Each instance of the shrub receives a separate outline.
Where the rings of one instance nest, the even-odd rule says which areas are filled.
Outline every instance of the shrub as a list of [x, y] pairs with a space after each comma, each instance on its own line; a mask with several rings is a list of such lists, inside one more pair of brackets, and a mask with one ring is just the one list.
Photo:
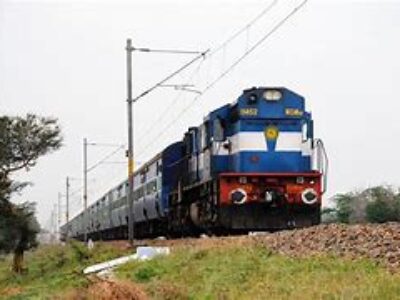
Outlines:
[[338, 194], [333, 197], [333, 201], [335, 204], [335, 208], [322, 210], [325, 215], [325, 220], [329, 220], [326, 222], [332, 222], [332, 220], [342, 223], [361, 223], [365, 222], [378, 223], [382, 223], [392, 221], [400, 221], [400, 193], [391, 187], [389, 186], [375, 186], [377, 187], [368, 188], [362, 191], [351, 192], [343, 194]]

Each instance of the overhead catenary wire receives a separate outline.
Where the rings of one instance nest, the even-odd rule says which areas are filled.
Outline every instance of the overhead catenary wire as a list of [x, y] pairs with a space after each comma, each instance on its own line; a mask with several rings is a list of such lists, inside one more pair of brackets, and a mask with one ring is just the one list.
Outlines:
[[[174, 108], [174, 106], [178, 100], [182, 97], [183, 93], [183, 91], [182, 91], [175, 96], [170, 104], [168, 105], [166, 109], [161, 112], [158, 116], [156, 120], [153, 121], [151, 126], [144, 130], [141, 131], [143, 132], [138, 138], [139, 143], [145, 136], [146, 136], [156, 128], [158, 128], [158, 123], [159, 125], [161, 121], [168, 116], [169, 112]], [[205, 60], [201, 60], [199, 64], [196, 68], [191, 74], [187, 82], [190, 82], [200, 69], [204, 61]]]
[[[89, 172], [93, 170], [102, 164], [106, 164], [110, 163], [115, 164], [122, 164], [122, 162], [118, 161], [107, 161], [108, 159], [114, 155], [119, 151], [125, 147], [126, 146], [122, 144], [108, 143], [93, 143], [95, 142], [87, 144], [92, 145], [106, 147], [117, 147], [117, 148], [106, 155], [101, 159], [94, 164], [89, 168], [88, 168], [87, 172]], [[85, 188], [82, 186], [74, 190], [69, 193], [71, 207], [78, 205], [76, 204], [81, 204], [82, 199], [77, 197], [77, 194], [83, 190]], [[93, 179], [89, 181], [94, 181], [94, 179]]]
[[213, 55], [220, 50], [223, 49], [231, 42], [244, 32], [248, 30], [251, 27], [259, 20], [269, 12], [279, 1], [280, 0], [275, 0], [269, 4], [263, 11], [255, 17], [249, 22], [230, 37], [216, 48], [211, 50], [208, 56], [209, 57]]
[[163, 130], [154, 138], [150, 142], [146, 144], [140, 149], [136, 152], [142, 152], [146, 150], [157, 141], [158, 138], [164, 135], [171, 126], [177, 122], [177, 120], [191, 108], [193, 103], [201, 97], [208, 91], [212, 88], [222, 79], [228, 74], [241, 62], [250, 54], [257, 48], [262, 44], [274, 33], [282, 26], [297, 12], [309, 1], [305, 0], [298, 5], [289, 12], [284, 18], [277, 22], [275, 26], [264, 35], [247, 50], [227, 68], [215, 79], [205, 87], [202, 91], [202, 93], [194, 97], [190, 103], [183, 108], [177, 117], [172, 120], [165, 126], [163, 126]]
[[148, 94], [175, 76], [179, 73], [186, 69], [195, 62], [201, 58], [204, 58], [205, 56], [209, 51], [210, 50], [206, 50], [179, 68], [175, 71], [170, 74], [166, 77], [155, 84], [137, 96], [131, 101], [135, 102], [139, 100], [139, 99]]
[[[217, 83], [229, 73], [242, 61], [266, 40], [282, 26], [286, 23], [286, 21], [290, 18], [300, 9], [305, 5], [308, 0], [304, 0], [302, 3], [297, 6], [285, 17], [280, 21], [266, 34], [254, 44], [247, 50], [233, 63], [223, 72], [214, 80], [203, 89], [202, 94], [202, 96], [205, 92], [209, 90]], [[195, 98], [194, 101], [197, 100], [201, 95], [199, 95], [199, 97]]]
[[105, 156], [100, 160], [93, 165], [87, 169], [87, 173], [91, 171], [97, 167], [101, 164], [105, 162], [106, 162], [107, 158], [108, 159], [114, 155], [124, 147], [125, 146], [121, 145], [115, 150]]
[[[198, 73], [202, 65], [205, 60], [209, 60], [213, 55], [221, 50], [226, 51], [225, 47], [229, 44], [244, 32], [246, 32], [248, 38], [248, 32], [251, 27], [263, 17], [270, 12], [273, 7], [280, 1], [278, 0], [274, 0], [263, 10], [255, 17], [244, 26], [227, 39], [217, 47], [210, 50], [204, 58], [196, 68], [189, 78], [187, 82], [191, 83], [190, 82], [193, 77]], [[162, 112], [159, 115], [156, 121], [152, 122], [152, 126], [147, 129], [142, 131], [143, 133], [138, 137], [138, 141], [140, 141], [152, 131], [157, 128], [160, 121], [164, 119], [168, 112], [173, 108], [174, 104], [178, 101], [182, 94], [183, 93], [179, 93], [173, 100], [171, 104]]]

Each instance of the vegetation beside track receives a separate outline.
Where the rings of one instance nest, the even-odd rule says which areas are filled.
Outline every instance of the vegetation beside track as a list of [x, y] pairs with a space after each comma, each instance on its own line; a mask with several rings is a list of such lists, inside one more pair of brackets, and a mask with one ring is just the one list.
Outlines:
[[53, 299], [64, 295], [73, 290], [87, 287], [92, 282], [81, 272], [86, 266], [127, 254], [127, 250], [110, 244], [102, 243], [97, 243], [92, 251], [88, 251], [82, 243], [74, 242], [66, 246], [58, 245], [44, 245], [33, 251], [27, 252], [25, 264], [26, 268], [22, 274], [16, 274], [10, 270], [11, 262], [11, 256], [3, 257], [0, 261], [0, 298], [5, 299]]
[[86, 266], [124, 255], [133, 251], [112, 243], [97, 243], [92, 251], [88, 251], [82, 244], [75, 242], [66, 246], [57, 245], [43, 246], [32, 252], [27, 253], [26, 262], [29, 267], [23, 274], [17, 275], [9, 271], [10, 260], [7, 258], [0, 261], [0, 297], [7, 299], [186, 299], [347, 299], [400, 299], [400, 272], [391, 272], [381, 264], [366, 258], [352, 259], [334, 256], [326, 253], [314, 254], [310, 256], [294, 257], [269, 250], [265, 243], [259, 243], [264, 237], [235, 237], [218, 239], [193, 239], [162, 242], [174, 248], [170, 256], [157, 258], [144, 262], [132, 262], [122, 266], [115, 271], [115, 277], [110, 281], [97, 281], [83, 275], [82, 271]]
[[400, 275], [391, 273], [369, 260], [364, 259], [352, 260], [325, 255], [300, 258], [296, 258], [275, 254], [263, 247], [253, 245], [248, 247], [236, 246], [224, 248], [217, 247], [199, 250], [181, 249], [167, 257], [159, 258], [145, 262], [133, 262], [123, 266], [118, 271], [118, 276], [141, 285], [150, 297], [156, 299], [400, 299]]

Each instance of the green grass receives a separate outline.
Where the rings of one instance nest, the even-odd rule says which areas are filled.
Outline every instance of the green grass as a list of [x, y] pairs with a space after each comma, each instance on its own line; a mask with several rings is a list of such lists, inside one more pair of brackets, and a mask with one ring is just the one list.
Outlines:
[[[122, 266], [116, 272], [118, 277], [132, 281], [145, 290], [150, 297], [156, 299], [365, 299], [400, 299], [400, 274], [391, 274], [384, 268], [368, 260], [351, 261], [331, 256], [326, 256], [303, 258], [292, 258], [272, 253], [261, 246], [229, 246], [203, 249], [181, 249], [173, 251], [171, 255], [144, 262], [132, 262]], [[94, 250], [90, 252], [81, 244], [75, 243], [67, 246], [43, 246], [35, 251], [27, 253], [25, 264], [29, 269], [24, 275], [14, 275], [9, 270], [10, 258], [0, 261], [0, 298], [15, 299], [52, 299], [77, 289], [85, 288], [90, 283], [82, 273], [83, 268], [96, 262], [100, 262], [126, 254], [126, 251], [116, 249], [104, 244], [97, 244]]]
[[206, 250], [181, 250], [167, 257], [145, 262], [135, 262], [122, 266], [118, 271], [119, 276], [142, 284], [150, 296], [156, 299], [400, 299], [400, 276], [390, 274], [384, 269], [367, 260], [350, 261], [329, 256], [313, 257], [303, 259], [297, 258], [291, 258], [271, 253], [264, 248], [258, 247], [250, 248], [218, 248]]
[[0, 298], [13, 299], [51, 299], [56, 295], [66, 291], [87, 286], [89, 282], [86, 277], [82, 274], [82, 270], [87, 266], [126, 254], [122, 250], [117, 250], [104, 244], [97, 243], [94, 249], [89, 252], [82, 243], [75, 242], [65, 246], [58, 245], [42, 246], [34, 251], [26, 253], [25, 262], [26, 272], [20, 275], [13, 274], [10, 270], [11, 257], [8, 257], [0, 262]]

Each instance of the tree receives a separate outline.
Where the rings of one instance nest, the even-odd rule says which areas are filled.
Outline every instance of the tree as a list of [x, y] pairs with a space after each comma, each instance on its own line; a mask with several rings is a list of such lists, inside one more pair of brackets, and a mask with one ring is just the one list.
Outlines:
[[21, 273], [24, 251], [36, 246], [36, 236], [39, 231], [39, 226], [34, 215], [35, 211], [35, 205], [27, 202], [21, 205], [13, 204], [10, 199], [12, 194], [20, 191], [29, 184], [25, 182], [21, 183], [12, 180], [11, 175], [20, 170], [24, 169], [27, 171], [36, 164], [38, 158], [60, 148], [62, 143], [61, 132], [56, 119], [40, 117], [29, 113], [26, 117], [14, 117], [4, 116], [0, 117], [0, 251], [6, 253], [13, 252], [14, 256], [13, 270]]
[[341, 223], [349, 223], [350, 221], [350, 217], [352, 213], [352, 206], [354, 202], [354, 195], [351, 193], [347, 193], [345, 194], [338, 194], [334, 196], [333, 201], [335, 202], [336, 206], [336, 213], [337, 221]]
[[363, 192], [364, 197], [368, 199], [368, 203], [366, 207], [366, 215], [369, 222], [377, 223], [381, 223], [391, 221], [400, 221], [400, 194], [396, 193], [392, 188], [379, 186], [368, 189]]
[[337, 220], [337, 209], [332, 207], [324, 207], [321, 211], [321, 219], [322, 223], [335, 223]]
[[[400, 221], [400, 193], [389, 186], [377, 186], [363, 190], [336, 195], [332, 198], [335, 204], [334, 213], [337, 222], [346, 223], [361, 223], [365, 222], [378, 223], [393, 221]], [[325, 213], [331, 217], [332, 211], [330, 211]]]
[[17, 205], [13, 204], [10, 206], [11, 210], [2, 219], [0, 227], [6, 230], [1, 230], [2, 234], [0, 238], [0, 246], [3, 252], [14, 252], [13, 266], [12, 267], [14, 272], [21, 273], [23, 269], [23, 263], [24, 251], [36, 247], [37, 243], [36, 236], [40, 231], [40, 227], [35, 216], [35, 203], [23, 203], [25, 204]]

